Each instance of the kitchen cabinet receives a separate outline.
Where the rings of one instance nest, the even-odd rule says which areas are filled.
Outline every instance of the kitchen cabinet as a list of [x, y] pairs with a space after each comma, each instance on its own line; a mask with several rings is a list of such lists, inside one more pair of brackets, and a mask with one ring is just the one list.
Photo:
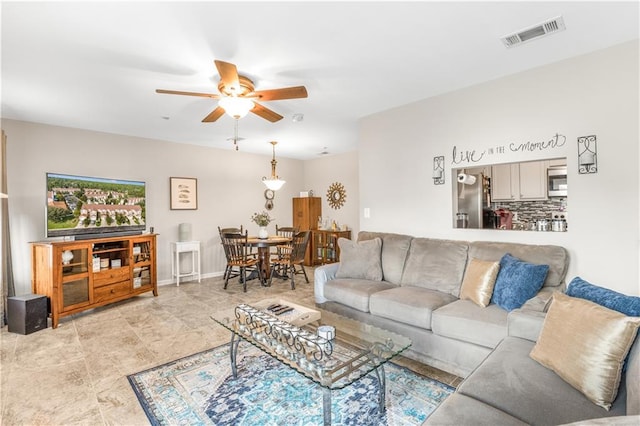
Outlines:
[[547, 181], [546, 171], [548, 166], [548, 161], [534, 161], [512, 164], [502, 164], [492, 166], [491, 192], [491, 202], [510, 201], [524, 201], [543, 200], [547, 199], [547, 193], [546, 189]]
[[516, 176], [518, 175], [518, 164], [501, 164], [492, 166], [491, 177], [491, 202], [502, 201], [514, 201], [514, 196], [517, 192], [517, 185], [515, 188], [513, 184], [517, 184]]
[[548, 161], [537, 161], [533, 162], [519, 163], [519, 198], [521, 201], [532, 200], [543, 200], [547, 198], [547, 175]]
[[31, 244], [32, 278], [32, 291], [36, 294], [46, 295], [49, 299], [53, 328], [57, 328], [60, 318], [93, 308], [129, 298], [150, 291], [157, 297], [156, 258], [156, 234], [102, 238], [73, 241], [36, 242]]

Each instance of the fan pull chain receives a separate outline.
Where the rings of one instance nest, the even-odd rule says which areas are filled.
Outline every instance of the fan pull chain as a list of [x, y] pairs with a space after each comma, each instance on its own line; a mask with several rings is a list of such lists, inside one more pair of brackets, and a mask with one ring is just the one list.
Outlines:
[[238, 125], [239, 119], [236, 118], [235, 120], [234, 127], [234, 139], [233, 139], [235, 147], [235, 150], [238, 151]]

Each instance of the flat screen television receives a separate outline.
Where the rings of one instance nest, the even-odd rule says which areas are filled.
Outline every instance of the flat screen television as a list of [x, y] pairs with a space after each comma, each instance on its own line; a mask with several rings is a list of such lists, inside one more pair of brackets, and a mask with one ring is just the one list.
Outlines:
[[46, 237], [74, 236], [78, 239], [105, 236], [140, 234], [146, 229], [146, 221], [145, 182], [139, 181], [68, 175], [55, 173], [46, 173], [47, 198]]

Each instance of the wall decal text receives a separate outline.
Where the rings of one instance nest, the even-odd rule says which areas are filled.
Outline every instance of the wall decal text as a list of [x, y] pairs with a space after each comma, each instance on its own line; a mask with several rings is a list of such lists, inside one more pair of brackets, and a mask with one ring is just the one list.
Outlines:
[[461, 149], [455, 146], [453, 148], [451, 165], [456, 165], [464, 163], [477, 163], [487, 156], [498, 155], [502, 155], [508, 152], [532, 152], [541, 151], [559, 148], [565, 145], [567, 136], [557, 133], [548, 140], [537, 142], [528, 141], [523, 143], [511, 142], [506, 145], [498, 145], [494, 147], [490, 147], [483, 150], [471, 149]]

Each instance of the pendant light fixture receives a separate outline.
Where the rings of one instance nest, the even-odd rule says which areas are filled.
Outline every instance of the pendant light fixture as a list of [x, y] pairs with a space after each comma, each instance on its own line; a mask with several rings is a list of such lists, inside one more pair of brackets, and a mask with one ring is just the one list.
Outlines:
[[278, 143], [275, 141], [271, 141], [273, 152], [273, 157], [271, 161], [271, 177], [269, 178], [263, 177], [262, 180], [268, 189], [275, 191], [279, 190], [285, 183], [285, 181], [280, 179], [276, 174], [276, 166], [277, 162], [275, 158], [275, 145]]

